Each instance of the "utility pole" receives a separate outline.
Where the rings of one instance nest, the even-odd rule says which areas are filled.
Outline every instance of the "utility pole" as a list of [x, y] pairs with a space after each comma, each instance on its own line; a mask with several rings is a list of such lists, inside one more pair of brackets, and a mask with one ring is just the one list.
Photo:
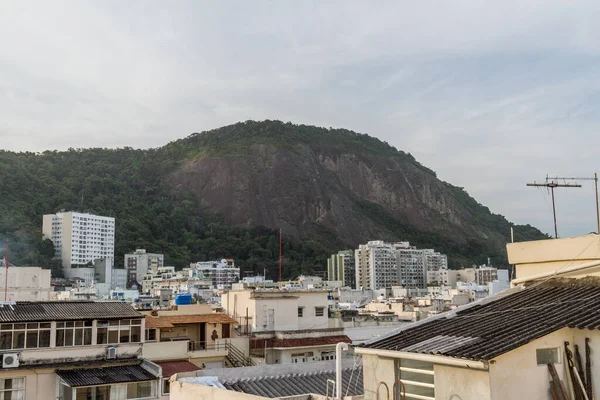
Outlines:
[[593, 180], [595, 185], [595, 194], [596, 210], [597, 234], [600, 234], [600, 209], [599, 205], [598, 184], [598, 177], [597, 173], [594, 173], [594, 177], [573, 178], [563, 177], [552, 177], [546, 178], [555, 181], [563, 180], [563, 182], [570, 181], [588, 180], [587, 181]]
[[527, 186], [538, 187], [545, 187], [551, 189], [552, 203], [554, 224], [555, 238], [558, 238], [557, 225], [556, 213], [555, 202], [554, 189], [558, 187], [582, 187], [578, 184], [562, 183], [557, 183], [558, 179], [546, 177], [546, 183], [528, 183]]

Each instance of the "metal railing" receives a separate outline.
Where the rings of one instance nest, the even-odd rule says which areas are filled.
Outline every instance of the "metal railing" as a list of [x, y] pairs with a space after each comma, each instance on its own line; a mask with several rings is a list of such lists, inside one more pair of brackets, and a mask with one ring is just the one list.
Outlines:
[[188, 351], [228, 351], [228, 344], [220, 342], [216, 343], [208, 343], [205, 341], [189, 341], [188, 346]]

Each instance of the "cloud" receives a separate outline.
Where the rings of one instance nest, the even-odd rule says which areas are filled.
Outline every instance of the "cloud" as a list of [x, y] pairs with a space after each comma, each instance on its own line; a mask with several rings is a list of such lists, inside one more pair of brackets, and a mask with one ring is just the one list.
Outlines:
[[[276, 119], [324, 126], [343, 127], [373, 135], [415, 155], [421, 162], [437, 171], [441, 178], [464, 188], [485, 205], [517, 222], [534, 224], [549, 232], [553, 229], [547, 194], [524, 186], [526, 182], [543, 179], [547, 173], [591, 176], [596, 169], [595, 150], [600, 143], [598, 132], [600, 93], [599, 65], [600, 3], [593, 1], [532, 0], [495, 2], [467, 1], [376, 2], [340, 1], [271, 2], [101, 1], [7, 2], [0, 3], [0, 37], [4, 38], [0, 60], [0, 143], [7, 149], [36, 151], [73, 147], [106, 146], [155, 147], [188, 134], [247, 119]], [[595, 229], [594, 207], [588, 184], [585, 189], [556, 191], [561, 235], [583, 234]]]

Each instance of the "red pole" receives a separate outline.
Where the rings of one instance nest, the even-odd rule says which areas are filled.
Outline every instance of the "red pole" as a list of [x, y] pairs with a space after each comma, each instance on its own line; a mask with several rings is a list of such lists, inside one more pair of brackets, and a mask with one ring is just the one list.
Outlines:
[[8, 239], [6, 240], [5, 259], [5, 269], [6, 267], [5, 276], [5, 287], [4, 300], [6, 303], [7, 299], [7, 295], [8, 281]]
[[282, 281], [282, 229], [280, 229], [280, 256], [279, 275], [280, 287], [281, 289]]

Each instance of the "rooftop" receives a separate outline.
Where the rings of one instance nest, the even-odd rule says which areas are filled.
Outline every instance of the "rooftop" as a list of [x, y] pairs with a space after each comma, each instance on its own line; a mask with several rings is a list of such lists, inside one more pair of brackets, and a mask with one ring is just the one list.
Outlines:
[[157, 378], [156, 376], [139, 365], [130, 365], [109, 367], [62, 370], [57, 371], [57, 375], [68, 385], [74, 387], [100, 385], [129, 382], [135, 382], [153, 380]]
[[[335, 371], [316, 371], [318, 372], [298, 373], [294, 373], [285, 375], [249, 378], [243, 378], [233, 379], [221, 383], [229, 390], [265, 397], [272, 398], [310, 394], [326, 395], [327, 380], [335, 380]], [[343, 369], [342, 376], [343, 383], [342, 388], [344, 395], [352, 396], [363, 395], [363, 376], [361, 366], [354, 369]], [[332, 390], [330, 387], [330, 395]]]
[[185, 372], [190, 372], [200, 370], [198, 369], [202, 369], [189, 361], [181, 360], [175, 360], [171, 361], [156, 362], [157, 365], [161, 366], [163, 375], [166, 378], [178, 373]]
[[338, 336], [330, 336], [311, 338], [296, 338], [282, 339], [278, 338], [260, 339], [252, 339], [250, 345], [251, 349], [262, 348], [286, 348], [303, 347], [316, 346], [335, 345], [338, 343], [352, 343], [352, 341], [347, 335], [340, 335]]
[[50, 301], [48, 302], [19, 302], [12, 304], [6, 304], [0, 305], [0, 322], [55, 321], [106, 319], [141, 318], [144, 316], [134, 310], [129, 304], [121, 302], [103, 302], [81, 301]]
[[163, 328], [171, 328], [175, 325], [182, 324], [191, 324], [207, 322], [208, 323], [235, 323], [235, 320], [223, 313], [210, 313], [208, 314], [186, 315], [160, 316], [156, 317], [150, 316], [146, 316], [146, 329]]
[[443, 314], [400, 328], [383, 337], [372, 340], [358, 347], [366, 348], [439, 355], [477, 360], [489, 360], [526, 344], [534, 340], [565, 327], [581, 329], [600, 329], [600, 278], [589, 277], [582, 279], [555, 279], [525, 287], [521, 286]]

